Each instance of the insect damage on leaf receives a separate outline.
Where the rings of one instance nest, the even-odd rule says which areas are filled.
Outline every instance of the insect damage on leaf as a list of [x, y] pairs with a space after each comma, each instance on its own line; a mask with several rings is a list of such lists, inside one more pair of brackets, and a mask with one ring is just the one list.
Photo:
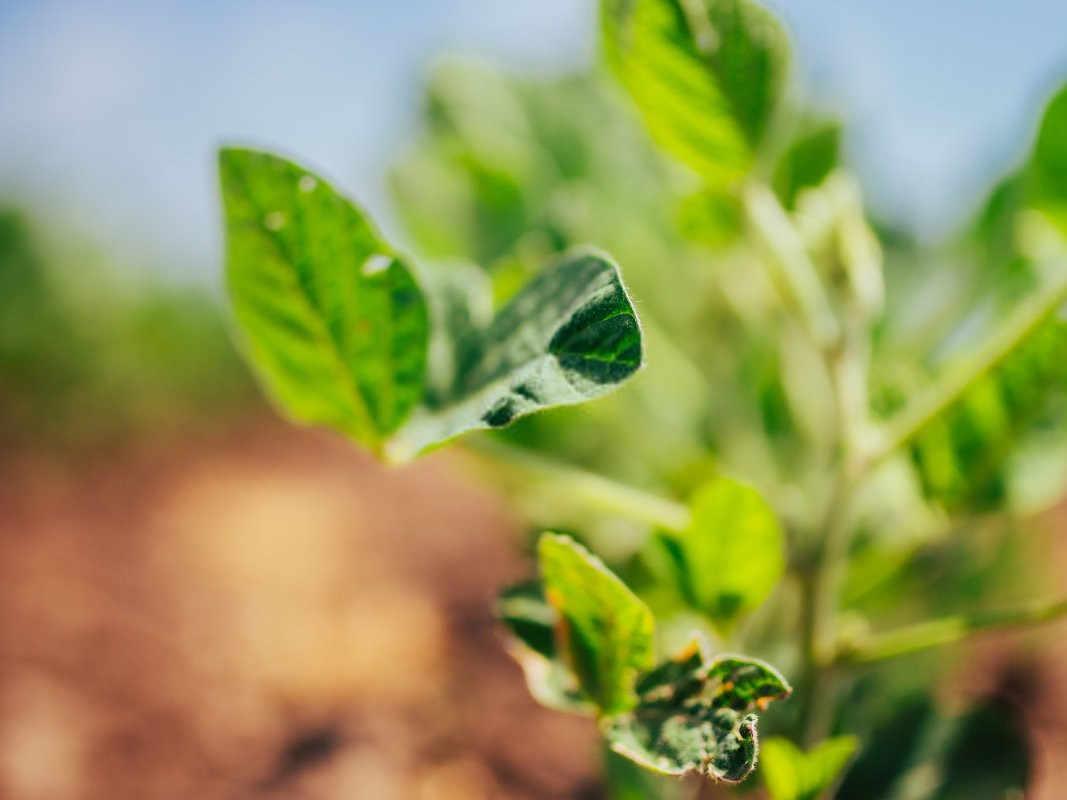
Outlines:
[[765, 709], [771, 702], [788, 696], [792, 689], [777, 671], [760, 661], [743, 657], [723, 656], [707, 661], [700, 645], [689, 647], [641, 678], [637, 686], [639, 704], [630, 712], [604, 721], [604, 734], [615, 751], [654, 771], [677, 776], [695, 772], [718, 781], [736, 783], [748, 776], [755, 767], [758, 755], [757, 712]]

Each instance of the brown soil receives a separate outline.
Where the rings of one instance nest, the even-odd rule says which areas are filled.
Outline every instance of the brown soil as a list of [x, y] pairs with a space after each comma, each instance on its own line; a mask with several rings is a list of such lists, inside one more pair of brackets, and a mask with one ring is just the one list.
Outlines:
[[[521, 554], [522, 528], [497, 497], [476, 485], [457, 459], [435, 455], [403, 470], [385, 471], [336, 438], [260, 421], [245, 429], [153, 447], [130, 447], [93, 458], [9, 452], [0, 462], [0, 798], [15, 800], [158, 800], [233, 798], [367, 798], [371, 800], [478, 800], [482, 798], [598, 798], [598, 742], [589, 722], [543, 710], [531, 701], [490, 616], [496, 588], [531, 572]], [[1030, 689], [1019, 699], [1032, 732], [1038, 771], [1030, 798], [1058, 800], [1067, 781], [1067, 692], [1059, 665], [1067, 662], [1067, 625], [1044, 628], [1040, 636], [987, 637], [963, 663], [965, 692], [979, 695], [999, 686], [1024, 653]]]
[[528, 698], [518, 670], [506, 656], [489, 610], [496, 587], [529, 573], [516, 545], [522, 531], [496, 498], [473, 485], [448, 457], [431, 457], [406, 470], [386, 472], [334, 438], [268, 424], [176, 448], [142, 449], [79, 462], [33, 455], [10, 455], [0, 474], [0, 797], [21, 800], [286, 797], [460, 800], [596, 796], [597, 744], [589, 722], [542, 710]]

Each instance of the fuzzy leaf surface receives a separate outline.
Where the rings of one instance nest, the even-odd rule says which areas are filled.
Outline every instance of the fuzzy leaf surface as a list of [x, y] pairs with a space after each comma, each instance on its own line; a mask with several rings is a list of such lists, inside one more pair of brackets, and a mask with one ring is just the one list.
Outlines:
[[455, 368], [447, 390], [441, 393], [435, 404], [419, 412], [399, 438], [399, 447], [416, 452], [470, 430], [504, 427], [519, 418], [539, 410], [584, 402], [612, 391], [643, 365], [642, 338], [637, 316], [614, 262], [595, 251], [575, 252], [533, 278], [498, 312], [487, 327], [473, 331], [456, 345]]

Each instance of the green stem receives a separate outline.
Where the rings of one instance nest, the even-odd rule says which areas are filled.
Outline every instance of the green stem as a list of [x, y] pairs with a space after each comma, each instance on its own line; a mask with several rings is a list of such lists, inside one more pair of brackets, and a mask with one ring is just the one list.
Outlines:
[[683, 530], [690, 524], [690, 513], [685, 505], [637, 488], [611, 480], [579, 468], [557, 462], [531, 452], [484, 437], [472, 437], [467, 444], [475, 453], [520, 472], [527, 478], [558, 485], [568, 498], [580, 502], [592, 510], [615, 515], [653, 526], [670, 530]]
[[831, 348], [840, 335], [839, 326], [817, 271], [806, 250], [802, 240], [774, 192], [764, 184], [754, 182], [745, 187], [743, 200], [747, 218], [753, 233], [769, 256], [767, 260], [775, 279], [798, 310], [801, 321], [817, 347], [822, 351]]
[[1067, 271], [1060, 270], [1058, 275], [1041, 290], [1018, 306], [1008, 319], [984, 345], [970, 356], [960, 361], [926, 392], [922, 394], [889, 422], [884, 431], [876, 438], [862, 458], [859, 469], [864, 473], [872, 469], [913, 439], [936, 417], [957, 401], [978, 378], [994, 369], [1025, 339], [1067, 300]]
[[835, 657], [835, 663], [856, 665], [873, 663], [959, 642], [985, 631], [1041, 624], [1067, 616], [1067, 597], [1055, 601], [1031, 605], [1011, 610], [952, 616], [907, 626], [897, 630], [870, 636], [865, 640], [839, 650]]

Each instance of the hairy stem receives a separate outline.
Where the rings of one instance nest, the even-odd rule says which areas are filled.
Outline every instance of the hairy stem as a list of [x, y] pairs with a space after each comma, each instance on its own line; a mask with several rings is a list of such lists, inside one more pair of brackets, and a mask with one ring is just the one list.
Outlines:
[[817, 271], [787, 213], [772, 190], [762, 183], [752, 183], [746, 187], [743, 198], [746, 216], [753, 233], [768, 255], [767, 261], [773, 272], [773, 276], [796, 308], [801, 322], [817, 347], [822, 350], [832, 347], [840, 333], [839, 326]]
[[685, 505], [643, 490], [617, 482], [582, 469], [561, 463], [525, 450], [484, 437], [475, 437], [466, 444], [477, 455], [521, 473], [524, 477], [557, 486], [571, 499], [581, 503], [593, 511], [612, 514], [656, 527], [672, 530], [684, 530], [690, 523], [690, 513]]
[[1055, 601], [1035, 604], [1011, 610], [960, 615], [927, 621], [884, 633], [872, 635], [857, 643], [840, 647], [833, 660], [839, 664], [869, 664], [959, 642], [986, 631], [1037, 625], [1067, 616], [1067, 597]]

